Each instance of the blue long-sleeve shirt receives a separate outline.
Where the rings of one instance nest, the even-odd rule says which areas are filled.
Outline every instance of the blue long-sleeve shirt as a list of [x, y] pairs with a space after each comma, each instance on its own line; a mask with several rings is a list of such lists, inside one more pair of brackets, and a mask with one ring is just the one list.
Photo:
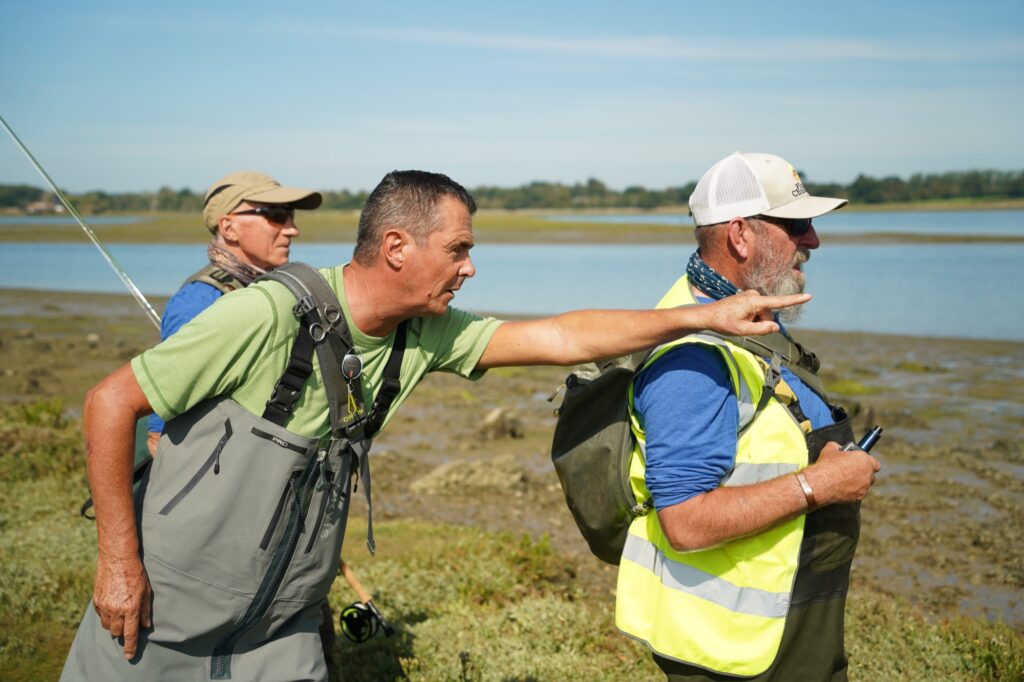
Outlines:
[[[639, 375], [635, 382], [634, 405], [644, 427], [646, 442], [646, 484], [658, 510], [677, 504], [718, 487], [722, 478], [734, 467], [739, 421], [738, 403], [732, 387], [727, 366], [719, 351], [699, 344], [686, 344], [669, 351]], [[802, 410], [814, 429], [833, 424], [831, 412], [823, 400], [787, 369], [782, 367], [783, 378], [796, 395]]]
[[[176, 332], [188, 322], [208, 307], [222, 295], [220, 291], [211, 285], [201, 282], [192, 282], [183, 286], [169, 299], [161, 321], [161, 340], [165, 340]], [[162, 433], [164, 426], [164, 420], [154, 413], [150, 414], [148, 432]]]

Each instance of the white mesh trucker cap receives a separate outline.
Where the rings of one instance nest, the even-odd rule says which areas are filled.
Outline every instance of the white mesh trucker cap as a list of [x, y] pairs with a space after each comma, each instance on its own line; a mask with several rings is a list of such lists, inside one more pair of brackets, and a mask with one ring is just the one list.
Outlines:
[[846, 199], [810, 196], [793, 166], [779, 156], [769, 154], [736, 152], [713, 165], [699, 181], [689, 200], [690, 211], [697, 226], [709, 225], [728, 221], [735, 217], [748, 217], [760, 214], [780, 218], [815, 218], [848, 204]]

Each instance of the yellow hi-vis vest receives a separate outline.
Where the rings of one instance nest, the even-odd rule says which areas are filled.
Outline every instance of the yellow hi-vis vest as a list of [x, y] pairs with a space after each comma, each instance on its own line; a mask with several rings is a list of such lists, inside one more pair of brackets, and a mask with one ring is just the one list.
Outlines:
[[[617, 588], [616, 625], [624, 633], [647, 644], [658, 655], [721, 673], [740, 676], [756, 676], [771, 667], [779, 650], [798, 566], [805, 519], [803, 515], [759, 533], [703, 550], [680, 552], [671, 547], [654, 512], [636, 518], [630, 527], [620, 565]], [[716, 336], [695, 334], [658, 348], [643, 367], [647, 367], [669, 350], [689, 342], [707, 345], [720, 351], [728, 368], [732, 386], [739, 402], [740, 420], [734, 469], [723, 480], [721, 485], [745, 485], [767, 480], [807, 467], [808, 451], [804, 433], [788, 409], [773, 397], [755, 416], [755, 410], [765, 384], [765, 366], [751, 353]], [[631, 485], [639, 503], [651, 498], [645, 484], [645, 441], [643, 428], [633, 411], [633, 393], [630, 387], [629, 408], [636, 442], [630, 468]], [[686, 277], [681, 278], [657, 305], [661, 309], [695, 303]]]

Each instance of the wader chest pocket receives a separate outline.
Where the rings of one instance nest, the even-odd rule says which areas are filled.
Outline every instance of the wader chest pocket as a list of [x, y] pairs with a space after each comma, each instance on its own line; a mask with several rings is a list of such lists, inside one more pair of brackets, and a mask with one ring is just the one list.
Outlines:
[[158, 513], [167, 516], [198, 484], [212, 467], [215, 475], [220, 473], [220, 456], [226, 444], [233, 434], [230, 419], [225, 419], [224, 424], [224, 433], [211, 453], [196, 472], [171, 500], [170, 499]]

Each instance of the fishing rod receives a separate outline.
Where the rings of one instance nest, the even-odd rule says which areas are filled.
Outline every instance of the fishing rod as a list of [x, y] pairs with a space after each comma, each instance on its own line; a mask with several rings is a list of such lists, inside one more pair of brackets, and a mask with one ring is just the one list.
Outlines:
[[372, 601], [372, 597], [364, 588], [349, 565], [343, 559], [339, 559], [339, 569], [360, 600], [343, 609], [339, 619], [342, 631], [346, 638], [355, 643], [364, 643], [376, 634], [382, 628], [387, 638], [395, 635], [395, 628], [388, 623]]
[[18, 137], [1, 115], [0, 123], [35, 168], [46, 181], [54, 193], [66, 209], [74, 218], [130, 292], [156, 327], [160, 329], [160, 317], [120, 264], [57, 186], [53, 180]]

